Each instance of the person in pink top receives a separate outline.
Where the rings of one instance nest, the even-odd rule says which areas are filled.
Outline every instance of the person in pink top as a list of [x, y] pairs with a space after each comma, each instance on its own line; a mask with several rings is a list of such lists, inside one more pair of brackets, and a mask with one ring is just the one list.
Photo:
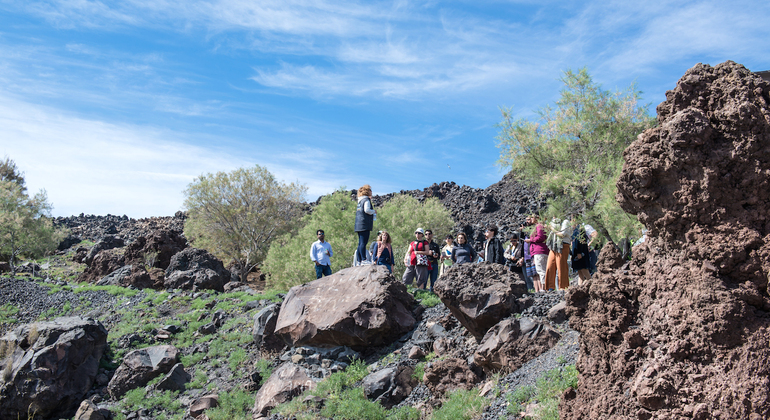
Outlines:
[[546, 244], [547, 235], [542, 224], [540, 224], [536, 215], [532, 215], [527, 218], [527, 223], [531, 225], [534, 224], [535, 228], [529, 238], [525, 239], [525, 242], [529, 243], [530, 249], [530, 255], [532, 255], [534, 266], [539, 278], [539, 279], [535, 284], [535, 290], [538, 291], [544, 290], [544, 284], [546, 277], [547, 259], [548, 261], [549, 250]]

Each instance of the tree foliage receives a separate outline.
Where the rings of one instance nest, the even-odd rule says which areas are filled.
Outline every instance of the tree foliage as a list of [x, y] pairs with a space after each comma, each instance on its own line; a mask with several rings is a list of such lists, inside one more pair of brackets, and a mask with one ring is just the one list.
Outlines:
[[609, 240], [635, 233], [639, 226], [638, 220], [622, 211], [615, 198], [617, 191], [616, 183], [622, 168], [624, 150], [642, 131], [653, 126], [654, 120], [640, 102], [640, 92], [632, 85], [624, 91], [614, 92], [606, 91], [593, 81], [584, 67], [575, 73], [568, 69], [560, 79], [564, 86], [554, 108], [548, 106], [538, 111], [539, 120], [515, 119], [510, 109], [502, 109], [502, 120], [499, 125], [498, 144], [500, 151], [499, 165], [510, 170], [525, 182], [538, 185], [543, 193], [548, 195], [547, 216], [563, 216], [568, 213], [575, 213], [583, 220], [591, 224]]
[[50, 217], [50, 211], [52, 207], [48, 202], [45, 191], [41, 191], [32, 197], [27, 196], [24, 186], [16, 180], [0, 180], [0, 253], [8, 257], [11, 270], [15, 275], [17, 263], [20, 257], [31, 258], [38, 258], [55, 249], [60, 241], [66, 234], [65, 230], [55, 228]]
[[[296, 234], [286, 234], [275, 240], [271, 246], [263, 268], [267, 276], [268, 287], [287, 291], [292, 286], [315, 280], [315, 270], [309, 254], [310, 246], [316, 239], [316, 232], [319, 228], [325, 231], [325, 239], [332, 245], [334, 256], [331, 260], [333, 272], [351, 266], [359, 238], [353, 230], [356, 207], [356, 202], [351, 199], [348, 190], [340, 189], [331, 195], [324, 197], [312, 213], [303, 218], [302, 226]], [[405, 269], [402, 260], [408, 243], [414, 239], [414, 230], [418, 227], [432, 230], [436, 238], [441, 238], [450, 232], [454, 224], [447, 209], [436, 198], [428, 199], [421, 203], [410, 195], [398, 195], [377, 209], [377, 216], [369, 244], [376, 239], [377, 231], [387, 230], [391, 235], [396, 264], [393, 274], [400, 277]]]
[[185, 224], [184, 233], [194, 246], [205, 249], [227, 263], [233, 262], [244, 282], [249, 271], [262, 262], [273, 239], [293, 230], [302, 213], [302, 201], [307, 187], [295, 183], [287, 184], [278, 181], [267, 169], [257, 165], [252, 168], [241, 168], [228, 173], [223, 172], [201, 175], [184, 190], [186, 198], [184, 204], [188, 211], [188, 218]]
[[13, 160], [6, 156], [3, 161], [0, 161], [0, 181], [10, 181], [15, 183], [20, 186], [23, 193], [26, 193], [26, 186], [24, 177], [22, 172], [21, 173]]

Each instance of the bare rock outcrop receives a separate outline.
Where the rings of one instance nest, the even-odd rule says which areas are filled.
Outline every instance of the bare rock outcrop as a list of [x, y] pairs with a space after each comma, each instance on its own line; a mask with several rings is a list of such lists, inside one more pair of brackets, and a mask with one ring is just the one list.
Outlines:
[[770, 381], [770, 301], [767, 290], [770, 267], [770, 84], [736, 63], [726, 62], [714, 67], [700, 64], [687, 71], [658, 107], [658, 126], [641, 134], [625, 153], [625, 164], [618, 185], [618, 201], [625, 210], [636, 215], [649, 231], [647, 241], [635, 249], [633, 261], [623, 262], [602, 251], [606, 261], [599, 264], [599, 273], [584, 286], [569, 289], [567, 296], [570, 325], [581, 333], [579, 358], [580, 386], [573, 398], [564, 398], [559, 411], [565, 419], [604, 418], [611, 413], [614, 418], [648, 419], [652, 418], [755, 419], [770, 417], [770, 401], [767, 391]]
[[434, 287], [435, 292], [441, 300], [458, 320], [477, 340], [481, 340], [487, 330], [503, 319], [515, 312], [520, 312], [530, 304], [530, 300], [525, 297], [528, 293], [524, 281], [502, 265], [488, 262], [483, 262], [479, 264], [464, 264], [454, 265], [448, 269]]
[[179, 352], [176, 347], [168, 345], [162, 345], [143, 348], [132, 351], [125, 356], [122, 363], [118, 368], [109, 383], [108, 388], [110, 395], [114, 398], [119, 398], [128, 391], [141, 386], [145, 386], [148, 382], [157, 377], [170, 371], [177, 363], [179, 356]]
[[425, 385], [429, 388], [433, 395], [443, 395], [448, 392], [458, 389], [471, 390], [481, 379], [468, 365], [464, 360], [457, 358], [451, 358], [433, 363], [425, 369], [424, 379]]
[[126, 258], [130, 260], [143, 262], [149, 267], [159, 268], [164, 270], [167, 269], [173, 256], [187, 247], [187, 242], [184, 236], [180, 232], [168, 229], [161, 229], [150, 232], [147, 236], [140, 236], [126, 247]]
[[106, 347], [107, 331], [101, 323], [95, 320], [76, 317], [64, 317], [48, 322], [41, 322], [19, 326], [0, 339], [0, 419], [26, 419], [31, 413], [37, 418], [46, 418], [54, 414], [61, 415], [75, 410], [91, 388], [97, 375], [100, 360]]
[[500, 322], [489, 330], [485, 335], [473, 356], [474, 363], [488, 371], [493, 372], [503, 369], [512, 372], [520, 368], [523, 364], [545, 352], [554, 346], [561, 337], [548, 323], [530, 318], [513, 319], [509, 318]]
[[413, 328], [417, 321], [412, 311], [417, 303], [403, 284], [392, 276], [384, 266], [363, 266], [348, 268], [309, 283], [293, 287], [288, 293], [281, 307], [274, 332], [290, 345], [325, 345], [359, 347], [384, 345], [394, 341]]

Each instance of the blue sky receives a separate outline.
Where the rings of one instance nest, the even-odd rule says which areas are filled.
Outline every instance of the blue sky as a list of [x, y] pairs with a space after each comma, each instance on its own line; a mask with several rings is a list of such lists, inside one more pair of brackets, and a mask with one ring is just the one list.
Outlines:
[[731, 59], [754, 71], [770, 69], [770, 4], [766, 1], [576, 2], [552, 1], [308, 1], [175, 0], [71, 1], [0, 0], [0, 154], [10, 156], [25, 173], [30, 192], [45, 188], [56, 215], [113, 214], [141, 217], [170, 215], [183, 207], [183, 190], [197, 175], [257, 164], [267, 167], [280, 180], [307, 184], [309, 201], [342, 186], [354, 188], [369, 182], [376, 194], [426, 187], [441, 180], [483, 188], [502, 178], [495, 140], [501, 107], [512, 107], [519, 117], [533, 117], [533, 111], [554, 101], [559, 95], [561, 71], [585, 67], [606, 90], [623, 89], [636, 82], [652, 112], [687, 69], [699, 62], [714, 65]]

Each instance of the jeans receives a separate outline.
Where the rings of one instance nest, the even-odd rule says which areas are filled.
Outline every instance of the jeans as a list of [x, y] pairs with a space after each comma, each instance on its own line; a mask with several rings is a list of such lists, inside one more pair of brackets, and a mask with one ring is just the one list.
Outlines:
[[438, 277], [439, 271], [439, 267], [438, 263], [432, 263], [432, 268], [429, 272], [430, 284], [430, 290], [432, 293], [435, 282]]
[[332, 274], [331, 269], [329, 265], [316, 265], [315, 267], [317, 279], [319, 279], [323, 276], [328, 276]]
[[371, 231], [361, 231], [357, 232], [359, 236], [359, 241], [357, 249], [358, 261], [362, 262], [367, 260], [367, 256], [366, 245], [368, 242]]

